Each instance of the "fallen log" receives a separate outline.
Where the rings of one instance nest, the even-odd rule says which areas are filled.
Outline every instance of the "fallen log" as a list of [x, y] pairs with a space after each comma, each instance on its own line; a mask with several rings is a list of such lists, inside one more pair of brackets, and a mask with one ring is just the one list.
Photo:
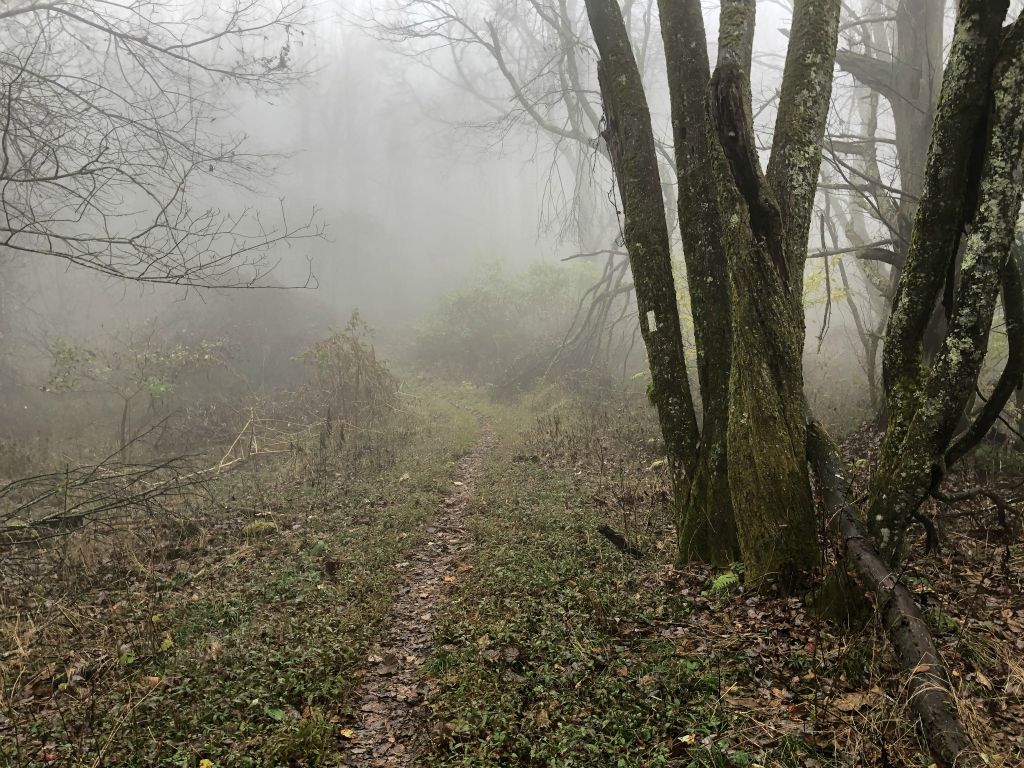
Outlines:
[[978, 768], [987, 765], [959, 717], [949, 676], [932, 638], [923, 614], [907, 588], [884, 562], [867, 536], [856, 512], [847, 499], [848, 480], [843, 462], [836, 447], [820, 424], [813, 422], [808, 427], [808, 457], [813, 470], [820, 483], [827, 508], [842, 542], [845, 558], [865, 587], [873, 592], [876, 606], [902, 669], [908, 676], [908, 692], [911, 709], [919, 719], [922, 733], [932, 757], [939, 768]]

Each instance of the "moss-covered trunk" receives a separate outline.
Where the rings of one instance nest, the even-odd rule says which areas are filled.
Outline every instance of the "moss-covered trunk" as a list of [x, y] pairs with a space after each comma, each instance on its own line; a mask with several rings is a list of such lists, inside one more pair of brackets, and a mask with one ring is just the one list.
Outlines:
[[[753, 134], [749, 81], [755, 0], [722, 0], [718, 66], [710, 79], [699, 0], [664, 0], [661, 4], [679, 183], [679, 211], [694, 317], [705, 422], [699, 450], [676, 452], [690, 471], [689, 493], [676, 493], [684, 502], [679, 525], [680, 556], [720, 562], [733, 557], [738, 548], [752, 582], [773, 576], [788, 584], [801, 579], [818, 558], [815, 518], [806, 462], [802, 362], [803, 318], [799, 295], [837, 37], [839, 0], [797, 0], [768, 178], [762, 173]], [[688, 421], [664, 398], [665, 370], [686, 371], [666, 341], [677, 337], [678, 320], [664, 339], [653, 338], [645, 322], [648, 310], [668, 311], [667, 240], [647, 105], [620, 10], [615, 0], [587, 0], [587, 8], [600, 55], [599, 74], [608, 127], [605, 133], [624, 204], [626, 242], [637, 285], [642, 327], [652, 366], [655, 399], [666, 443], [690, 444]]]
[[678, 187], [678, 214], [692, 310], [703, 411], [701, 440], [690, 487], [678, 521], [678, 551], [681, 560], [698, 560], [725, 566], [739, 557], [728, 475], [727, 444], [732, 323], [726, 254], [722, 237], [722, 218], [717, 181], [714, 174], [717, 146], [709, 128], [705, 104], [710, 72], [702, 10], [700, 0], [661, 0], [659, 4], [670, 94]]
[[768, 576], [786, 585], [800, 583], [819, 559], [815, 516], [806, 460], [806, 420], [803, 394], [802, 359], [803, 326], [794, 324], [789, 294], [766, 248], [749, 239], [745, 221], [729, 223], [731, 279], [734, 326], [729, 400], [728, 446], [729, 482], [743, 562], [749, 580], [757, 582]]
[[750, 0], [728, 0], [722, 4], [718, 64], [709, 89], [708, 115], [717, 139], [716, 167], [730, 289], [731, 335], [727, 453], [730, 492], [741, 553], [749, 580], [776, 579], [787, 585], [802, 581], [819, 559], [815, 513], [806, 460], [806, 422], [802, 365], [804, 322], [800, 296], [810, 217], [821, 154], [820, 148], [831, 91], [831, 74], [838, 32], [839, 3], [835, 0], [797, 0], [768, 177], [762, 173], [754, 136], [749, 85], [749, 66], [755, 4]]
[[[879, 466], [870, 486], [868, 520], [890, 561], [900, 557], [904, 532], [923, 499], [944, 475], [947, 450], [980, 373], [1000, 285], [1010, 253], [1024, 189], [1024, 16], [1004, 36], [1000, 27], [1006, 3], [974, 5], [963, 2], [947, 70], [929, 160], [928, 183], [919, 209], [911, 249], [890, 323], [890, 361], [889, 381], [893, 415], [885, 436]], [[955, 211], [960, 225], [936, 243], [949, 259], [955, 254], [962, 230], [967, 230], [955, 302], [947, 333], [936, 359], [927, 369], [919, 359], [928, 295], [911, 293], [916, 285], [941, 286], [941, 278], [932, 271], [942, 266], [943, 253], [921, 253], [922, 244], [936, 237], [934, 232], [924, 231], [946, 205], [950, 190], [939, 185], [943, 176], [935, 166], [948, 166], [964, 169], [959, 188], [967, 190]], [[965, 90], [965, 80], [973, 80], [989, 94], [992, 106], [987, 130], [963, 136], [962, 102], [975, 96]], [[979, 58], [993, 62], [987, 75], [978, 71]], [[982, 164], [970, 159], [984, 156]]]

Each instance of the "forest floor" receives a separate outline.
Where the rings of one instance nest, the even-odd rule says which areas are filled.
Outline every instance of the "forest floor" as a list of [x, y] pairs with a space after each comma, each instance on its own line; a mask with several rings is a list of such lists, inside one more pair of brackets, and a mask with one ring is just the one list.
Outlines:
[[[147, 521], [128, 531], [73, 535], [17, 580], [5, 569], [0, 604], [0, 764], [15, 766], [337, 766], [675, 766], [716, 767], [927, 766], [883, 632], [872, 618], [846, 629], [816, 618], [802, 600], [744, 590], [741, 568], [676, 567], [665, 477], [653, 426], [642, 400], [544, 390], [514, 402], [492, 402], [475, 389], [416, 379], [407, 383], [401, 409], [386, 429], [351, 438], [313, 477], [301, 455], [251, 463], [212, 484], [207, 497], [174, 519]], [[974, 501], [949, 517], [942, 553], [914, 558], [903, 575], [921, 600], [958, 688], [964, 713], [997, 766], [1024, 762], [1024, 554], [1019, 535], [992, 530], [992, 510]], [[627, 557], [596, 531], [601, 524], [614, 527], [643, 555]], [[866, 466], [875, 450], [869, 435], [858, 435], [849, 445]]]
[[381, 625], [381, 634], [374, 642], [366, 666], [360, 673], [361, 682], [353, 697], [357, 725], [343, 734], [348, 741], [344, 754], [348, 764], [369, 768], [414, 765], [424, 745], [423, 730], [429, 718], [421, 705], [431, 696], [430, 676], [424, 674], [423, 665], [434, 653], [434, 619], [443, 609], [448, 586], [455, 583], [461, 574], [472, 570], [473, 545], [462, 519], [470, 510], [475, 484], [486, 454], [494, 445], [493, 433], [484, 417], [480, 416], [481, 434], [470, 450], [457, 461], [452, 492], [444, 498], [436, 515], [425, 529], [428, 539], [405, 560], [396, 565], [402, 572], [393, 603]]

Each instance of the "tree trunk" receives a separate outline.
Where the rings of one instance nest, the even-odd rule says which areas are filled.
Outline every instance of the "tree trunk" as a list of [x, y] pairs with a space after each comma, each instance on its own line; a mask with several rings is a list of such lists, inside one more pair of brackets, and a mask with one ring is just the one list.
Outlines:
[[651, 399], [657, 410], [661, 432], [664, 438], [676, 502], [680, 505], [688, 490], [688, 472], [692, 467], [700, 438], [687, 373], [670, 252], [670, 244], [654, 139], [643, 85], [617, 0], [585, 0], [600, 55], [598, 71], [607, 124], [603, 134], [615, 172], [624, 212], [624, 236], [635, 286], [641, 331], [647, 350], [652, 379]]
[[[652, 304], [639, 293], [657, 294], [656, 280], [670, 286], [665, 228], [649, 114], [621, 13], [615, 0], [586, 0], [591, 25], [600, 55], [599, 74], [608, 125], [606, 134], [624, 205], [627, 245], [640, 298], [641, 322], [651, 359], [655, 399], [665, 439], [681, 442], [677, 455], [693, 474], [688, 496], [675, 492], [686, 503], [680, 518], [680, 556], [720, 561], [733, 556], [732, 520], [749, 581], [756, 583], [770, 576], [788, 585], [801, 580], [818, 560], [816, 524], [808, 477], [802, 370], [803, 319], [800, 290], [838, 31], [839, 0], [797, 0], [768, 178], [762, 172], [755, 145], [751, 113], [749, 72], [754, 25], [755, 0], [723, 0], [718, 63], [706, 97], [702, 95], [709, 74], [698, 1], [662, 4], [680, 190], [680, 218], [695, 313], [699, 374], [705, 406], [705, 430], [698, 457], [693, 432], [668, 433], [674, 410], [659, 399], [659, 366], [666, 364], [671, 349], [648, 340], [647, 311], [674, 308], [674, 299]], [[682, 363], [669, 363], [675, 371], [684, 371]]]
[[890, 317], [883, 357], [883, 377], [889, 402], [893, 437], [900, 438], [915, 411], [915, 398], [922, 380], [921, 353], [925, 332], [946, 281], [949, 265], [956, 256], [966, 220], [970, 215], [967, 186], [977, 146], [983, 140], [984, 124], [990, 100], [990, 82], [999, 47], [1001, 26], [1008, 0], [964, 0], [960, 4], [956, 28], [933, 131], [921, 200], [918, 207], [911, 243]]
[[722, 213], [715, 177], [715, 156], [721, 152], [709, 128], [706, 109], [706, 93], [711, 74], [700, 0], [660, 0], [659, 4], [670, 94], [678, 186], [678, 213], [692, 309], [703, 414], [701, 439], [692, 481], [677, 527], [679, 556], [682, 561], [698, 560], [724, 566], [740, 557], [729, 486], [726, 438], [728, 427], [732, 329], [727, 264], [722, 238]]
[[731, 498], [746, 576], [753, 584], [772, 577], [788, 587], [804, 580], [819, 558], [815, 515], [806, 462], [806, 427], [802, 364], [803, 335], [802, 278], [814, 192], [831, 89], [831, 75], [838, 33], [839, 0], [797, 0], [768, 175], [762, 174], [754, 137], [749, 84], [749, 65], [755, 3], [750, 0], [723, 1], [718, 63], [709, 92], [709, 117], [722, 151], [717, 166], [731, 297], [732, 333], [727, 454]]
[[[946, 451], [977, 380], [984, 357], [1002, 273], [1009, 255], [1024, 188], [1021, 157], [1024, 152], [1024, 17], [1020, 17], [1006, 36], [1000, 30], [1007, 3], [982, 4], [982, 8], [963, 0], [930, 153], [928, 179], [887, 340], [890, 398], [894, 405], [879, 464], [869, 490], [868, 521], [891, 562], [902, 554], [902, 534], [924, 498], [944, 476]], [[922, 304], [941, 283], [944, 260], [956, 254], [962, 226], [967, 231], [955, 303], [942, 349], [929, 369], [921, 365], [918, 351], [931, 305]], [[979, 97], [964, 90], [974, 80], [992, 106], [989, 130], [980, 135], [976, 124], [970, 137], [960, 137], [966, 118], [960, 111], [964, 101], [972, 103]], [[936, 165], [964, 170], [956, 188], [969, 190], [953, 212], [956, 229], [950, 231], [950, 222], [942, 222], [942, 232], [935, 232], [937, 211], [946, 210], [951, 193], [947, 173], [937, 173]], [[921, 247], [936, 236], [939, 253], [922, 253]], [[979, 60], [990, 62], [987, 74], [979, 69]]]

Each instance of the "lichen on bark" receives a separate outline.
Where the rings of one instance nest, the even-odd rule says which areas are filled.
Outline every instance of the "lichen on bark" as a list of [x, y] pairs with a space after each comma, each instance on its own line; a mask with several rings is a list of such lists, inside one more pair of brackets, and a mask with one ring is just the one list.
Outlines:
[[[975, 387], [985, 353], [1001, 280], [1011, 248], [1024, 190], [1021, 159], [1024, 154], [1024, 18], [1020, 18], [1007, 35], [996, 32], [1000, 50], [984, 87], [990, 92], [993, 112], [977, 188], [977, 204], [970, 214], [953, 314], [940, 351], [930, 368], [917, 367], [920, 384], [900, 393], [900, 423], [891, 422], [884, 439], [878, 470], [873, 477], [869, 494], [868, 521], [890, 561], [898, 559], [902, 552], [903, 533], [926, 495], [945, 475], [945, 455], [965, 406]], [[917, 228], [930, 221], [944, 204], [937, 192], [923, 200], [919, 210]], [[952, 79], [973, 71], [972, 66], [955, 66], [951, 58], [944, 85], [952, 90], [963, 86]], [[924, 258], [907, 263], [908, 285], [927, 277], [916, 274], [928, 268]], [[946, 161], [955, 166], [963, 159], [949, 156]], [[900, 340], [912, 344], [920, 338], [901, 336]], [[933, 143], [931, 153], [941, 152], [943, 145]], [[963, 47], [953, 50], [957, 56], [964, 55]], [[903, 309], [914, 306], [904, 299]], [[905, 335], [908, 326], [898, 329]], [[932, 157], [929, 166], [939, 161]], [[940, 120], [944, 111], [940, 102]]]

